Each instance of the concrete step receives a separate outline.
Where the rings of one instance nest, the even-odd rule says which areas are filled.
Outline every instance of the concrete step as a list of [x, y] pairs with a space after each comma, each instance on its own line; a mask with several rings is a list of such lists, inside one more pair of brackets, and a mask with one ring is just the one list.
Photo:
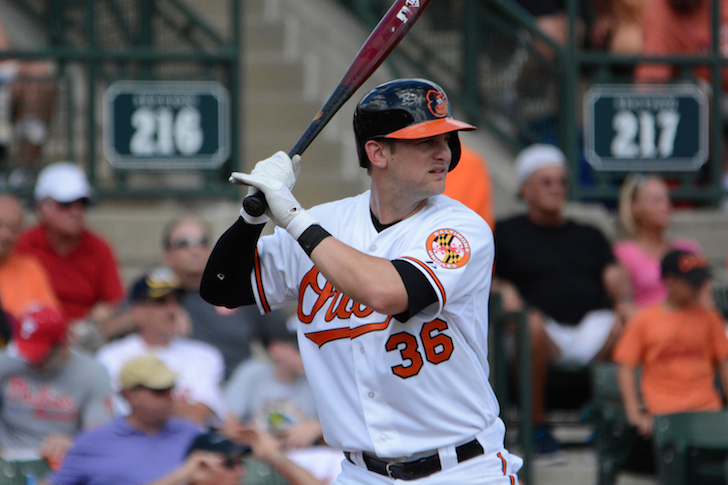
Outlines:
[[247, 95], [249, 96], [259, 92], [268, 93], [301, 93], [303, 89], [302, 83], [304, 72], [303, 66], [300, 64], [286, 63], [276, 59], [271, 59], [267, 62], [257, 62], [253, 65], [246, 63], [244, 74], [244, 84], [249, 91]]
[[262, 53], [267, 54], [279, 55], [283, 52], [285, 40], [285, 27], [283, 23], [279, 22], [266, 22], [262, 16], [258, 15], [248, 15], [245, 19], [245, 26], [243, 34], [243, 44], [247, 59], [251, 53], [260, 54]]
[[245, 105], [244, 122], [247, 130], [298, 130], [302, 133], [318, 113], [321, 107], [320, 103], [309, 101], [304, 101], [300, 99], [290, 99], [296, 96], [277, 97], [273, 100], [269, 97], [261, 98], [251, 95], [247, 97]]

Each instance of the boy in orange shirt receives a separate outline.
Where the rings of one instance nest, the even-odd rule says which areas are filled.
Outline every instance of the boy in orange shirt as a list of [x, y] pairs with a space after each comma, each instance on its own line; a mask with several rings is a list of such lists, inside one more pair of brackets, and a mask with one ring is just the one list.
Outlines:
[[[723, 400], [715, 385], [716, 369], [719, 373], [723, 388], [728, 390], [728, 339], [722, 318], [714, 309], [707, 308], [699, 303], [700, 290], [711, 277], [704, 257], [673, 249], [661, 261], [662, 277], [669, 294], [664, 302], [643, 309], [629, 322], [613, 354], [614, 360], [620, 364], [619, 383], [629, 422], [634, 425], [642, 436], [650, 436], [652, 431], [652, 416], [682, 412], [717, 411], [723, 407]], [[641, 391], [644, 408], [640, 402], [636, 388], [636, 369], [642, 365]]]

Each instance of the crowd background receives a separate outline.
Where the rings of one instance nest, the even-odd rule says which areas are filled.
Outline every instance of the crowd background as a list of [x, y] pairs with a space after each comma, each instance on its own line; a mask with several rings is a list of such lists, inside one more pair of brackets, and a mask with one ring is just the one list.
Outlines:
[[[258, 315], [240, 308], [237, 312], [201, 305], [195, 292], [195, 272], [183, 266], [198, 267], [205, 259], [206, 249], [238, 208], [239, 201], [211, 207], [182, 200], [173, 211], [163, 203], [132, 210], [132, 223], [118, 224], [118, 213], [108, 209], [107, 200], [95, 198], [76, 161], [60, 167], [64, 182], [44, 189], [39, 169], [57, 160], [42, 159], [37, 149], [43, 138], [37, 136], [22, 156], [11, 159], [3, 152], [5, 162], [17, 175], [3, 179], [4, 189], [27, 188], [19, 204], [10, 197], [0, 197], [0, 301], [9, 312], [3, 339], [12, 341], [11, 330], [40, 324], [26, 313], [26, 306], [5, 294], [21, 291], [25, 285], [17, 277], [19, 264], [31, 266], [35, 277], [26, 287], [44, 292], [44, 296], [22, 296], [33, 301], [41, 299], [47, 307], [58, 311], [68, 326], [71, 347], [95, 358], [99, 350], [135, 335], [140, 327], [139, 302], [132, 297], [139, 278], [145, 279], [153, 265], [164, 264], [175, 274], [179, 288], [177, 305], [170, 299], [160, 320], [168, 322], [166, 341], [144, 344], [158, 352], [175, 340], [202, 342], [215, 362], [216, 376], [186, 376], [182, 370], [172, 369], [184, 380], [220, 387], [207, 393], [224, 395], [225, 386], [239, 364], [252, 359], [269, 363]], [[657, 174], [636, 174], [624, 180], [623, 198], [607, 208], [608, 217], [593, 221], [610, 228], [603, 235], [610, 245], [615, 242], [613, 258], [628, 271], [636, 308], [663, 301], [667, 291], [660, 283], [660, 259], [672, 248], [686, 249], [697, 254], [708, 252], [716, 284], [724, 285], [728, 248], [707, 240], [696, 241], [687, 224], [671, 224], [691, 217], [689, 210], [674, 211], [669, 195], [674, 185]], [[691, 27], [705, 35], [704, 16], [710, 2], [614, 1], [584, 2], [583, 23], [579, 28], [582, 44], [614, 53], [657, 53], [700, 52], [706, 45], [687, 46], [656, 41], [652, 30], [669, 23], [645, 16], [647, 11], [693, 19]], [[496, 229], [496, 221], [512, 216], [512, 208], [527, 209], [527, 197], [516, 197], [526, 180], [517, 170], [518, 150], [509, 150], [506, 157], [495, 157], [487, 141], [472, 139], [473, 172], [466, 172], [466, 155], [456, 175], [465, 176], [464, 193], [449, 185], [447, 193], [472, 207]], [[52, 250], [61, 255], [74, 254], [88, 256], [93, 253], [78, 249], [82, 236], [94, 240], [93, 246], [105, 255], [95, 253], [93, 267], [103, 258], [110, 269], [103, 272], [105, 284], [92, 280], [84, 284], [99, 295], [83, 295], [83, 304], [72, 300], [79, 295], [66, 295], [67, 288], [78, 290], [80, 283], [70, 284], [72, 271], [78, 270], [81, 281], [93, 272], [81, 262], [72, 262], [70, 269], [43, 259]], [[225, 419], [223, 398], [214, 396], [210, 403], [196, 407], [195, 391], [180, 392], [177, 408], [185, 407], [198, 425], [234, 428], [242, 423]], [[531, 11], [545, 33], [564, 43], [566, 29], [565, 4], [554, 1], [547, 12]], [[43, 451], [45, 438], [41, 438], [32, 454], [47, 455], [55, 467], [68, 449], [75, 433], [86, 427], [82, 421], [61, 440], [50, 440], [53, 451]], [[33, 231], [53, 231], [50, 225], [60, 226], [56, 246], [36, 248], [35, 262], [26, 256], [33, 251]], [[667, 81], [674, 69], [638, 69], [636, 80]], [[580, 210], [568, 202], [568, 185], [556, 200], [559, 211]], [[36, 124], [19, 123], [23, 141]], [[314, 470], [322, 480], [330, 478], [330, 468], [322, 467]], [[594, 212], [586, 211], [586, 220], [604, 213], [602, 206]], [[551, 178], [545, 185], [557, 189], [560, 177]], [[278, 419], [293, 420], [302, 413], [292, 412]], [[50, 193], [61, 188], [71, 190], [70, 194]], [[556, 451], [560, 445], [552, 443], [544, 451]], [[171, 229], [184, 232], [174, 240]], [[662, 10], [649, 9], [647, 4], [659, 6]], [[284, 322], [288, 315], [279, 315], [278, 322]], [[315, 437], [307, 445], [320, 444]], [[119, 387], [110, 376], [109, 385]], [[39, 75], [46, 76], [53, 70], [45, 70]], [[152, 216], [144, 215], [145, 211], [157, 212]], [[214, 319], [220, 326], [208, 324]]]

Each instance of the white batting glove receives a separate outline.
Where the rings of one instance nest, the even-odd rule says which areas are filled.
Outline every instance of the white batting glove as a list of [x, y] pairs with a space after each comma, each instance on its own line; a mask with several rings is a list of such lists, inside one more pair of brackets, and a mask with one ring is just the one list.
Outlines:
[[[276, 189], [285, 186], [289, 191], [293, 189], [300, 170], [301, 159], [300, 155], [294, 155], [293, 159], [289, 158], [285, 152], [279, 151], [269, 158], [258, 162], [251, 173], [267, 183], [271, 188]], [[253, 195], [259, 191], [258, 187], [246, 182], [246, 174], [238, 172], [233, 172], [229, 178], [229, 182], [240, 185], [250, 185], [247, 195]], [[268, 221], [269, 216], [265, 214], [260, 216], [253, 216], [247, 213], [244, 208], [241, 208], [241, 215], [245, 221], [251, 224], [262, 224]]]
[[[266, 214], [276, 225], [285, 229], [297, 240], [304, 231], [311, 225], [318, 222], [303, 209], [288, 187], [275, 177], [275, 170], [266, 170], [255, 171], [250, 174], [238, 173], [234, 175], [237, 183], [248, 185], [264, 193], [267, 203]], [[245, 218], [251, 216], [246, 213]]]

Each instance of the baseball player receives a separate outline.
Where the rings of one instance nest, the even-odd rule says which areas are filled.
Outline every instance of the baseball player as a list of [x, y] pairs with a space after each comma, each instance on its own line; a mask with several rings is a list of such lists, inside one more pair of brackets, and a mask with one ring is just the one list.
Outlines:
[[[263, 191], [268, 204], [266, 215], [255, 218], [242, 210], [240, 219], [220, 238], [209, 259], [201, 287], [201, 296], [211, 303], [231, 307], [256, 303], [262, 312], [297, 302], [299, 347], [320, 416], [325, 442], [346, 453], [336, 485], [397, 483], [401, 480], [419, 484], [515, 484], [522, 460], [504, 449], [505, 427], [499, 416], [499, 405], [488, 380], [487, 345], [488, 305], [494, 250], [493, 235], [484, 220], [462, 204], [442, 195], [447, 173], [458, 165], [461, 148], [457, 132], [475, 128], [452, 118], [446, 94], [437, 84], [422, 79], [401, 79], [382, 84], [363, 97], [354, 113], [354, 128], [360, 164], [371, 175], [371, 190], [360, 195], [303, 210], [291, 193], [300, 165], [300, 156], [290, 159], [282, 151], [256, 165], [251, 174], [233, 173], [230, 181], [250, 186], [249, 192]], [[268, 217], [278, 226], [274, 234], [258, 239]]]

